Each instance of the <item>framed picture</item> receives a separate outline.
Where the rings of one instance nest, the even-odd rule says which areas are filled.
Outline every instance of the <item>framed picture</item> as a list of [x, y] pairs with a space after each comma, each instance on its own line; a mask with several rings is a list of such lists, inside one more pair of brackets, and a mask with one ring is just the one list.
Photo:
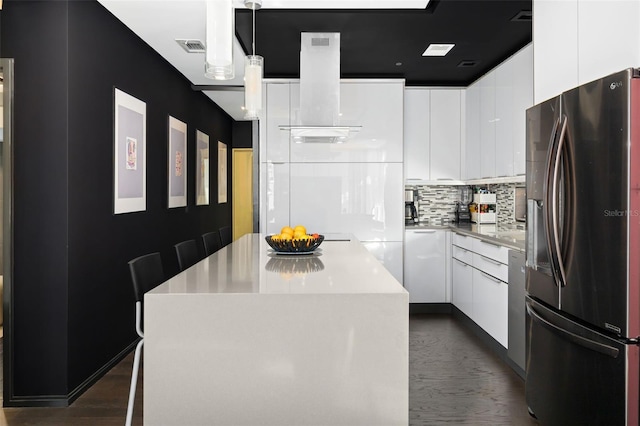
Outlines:
[[186, 142], [187, 126], [185, 123], [169, 115], [168, 142], [168, 208], [183, 207], [187, 205], [187, 198], [186, 194], [187, 158]]
[[209, 136], [201, 131], [196, 130], [196, 167], [194, 167], [196, 176], [196, 205], [209, 205], [209, 171], [210, 167], [209, 154]]
[[114, 87], [114, 139], [113, 143], [114, 151], [114, 199], [113, 208], [114, 214], [142, 211], [146, 211], [146, 103]]
[[227, 145], [219, 141], [218, 142], [218, 203], [227, 203]]

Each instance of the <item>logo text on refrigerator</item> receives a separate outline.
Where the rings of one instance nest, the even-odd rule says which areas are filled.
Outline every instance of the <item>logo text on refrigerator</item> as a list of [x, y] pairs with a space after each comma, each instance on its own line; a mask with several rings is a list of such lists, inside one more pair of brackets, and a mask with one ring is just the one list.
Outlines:
[[620, 81], [616, 82], [612, 82], [610, 85], [610, 89], [612, 90], [614, 90], [618, 87], [622, 87], [622, 82]]

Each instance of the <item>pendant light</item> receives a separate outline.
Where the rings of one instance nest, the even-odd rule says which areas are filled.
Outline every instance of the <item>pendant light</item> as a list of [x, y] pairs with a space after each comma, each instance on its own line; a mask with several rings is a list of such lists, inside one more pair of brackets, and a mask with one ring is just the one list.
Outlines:
[[235, 34], [234, 24], [235, 20], [235, 12], [232, 6], [232, 0], [206, 0], [206, 22], [205, 26], [206, 30], [205, 69], [205, 77], [217, 80], [230, 80], [234, 78], [233, 48], [233, 42]]
[[259, 56], [255, 54], [255, 11], [261, 8], [262, 0], [244, 0], [245, 7], [252, 9], [252, 55], [248, 55], [245, 59], [245, 119], [250, 120], [258, 120], [262, 107], [262, 90], [263, 68], [263, 57]]

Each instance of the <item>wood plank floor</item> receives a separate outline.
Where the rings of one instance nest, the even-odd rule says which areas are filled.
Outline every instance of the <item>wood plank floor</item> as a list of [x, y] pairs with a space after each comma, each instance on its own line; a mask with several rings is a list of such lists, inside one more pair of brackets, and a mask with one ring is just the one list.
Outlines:
[[[514, 372], [489, 350], [467, 329], [449, 315], [412, 315], [410, 319], [409, 410], [410, 426], [433, 425], [503, 425], [526, 426], [538, 424], [528, 415], [524, 397], [524, 383]], [[131, 353], [69, 407], [65, 408], [4, 408], [0, 414], [0, 425], [93, 426], [124, 425], [133, 355]], [[134, 415], [134, 425], [142, 425], [142, 380], [139, 380]]]

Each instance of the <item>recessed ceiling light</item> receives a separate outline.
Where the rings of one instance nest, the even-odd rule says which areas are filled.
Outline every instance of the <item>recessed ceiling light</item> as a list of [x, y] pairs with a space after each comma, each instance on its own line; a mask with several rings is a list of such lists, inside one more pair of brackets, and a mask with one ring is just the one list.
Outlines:
[[398, 66], [402, 66], [402, 62], [396, 62], [395, 65]]
[[445, 56], [456, 44], [430, 44], [421, 56]]

